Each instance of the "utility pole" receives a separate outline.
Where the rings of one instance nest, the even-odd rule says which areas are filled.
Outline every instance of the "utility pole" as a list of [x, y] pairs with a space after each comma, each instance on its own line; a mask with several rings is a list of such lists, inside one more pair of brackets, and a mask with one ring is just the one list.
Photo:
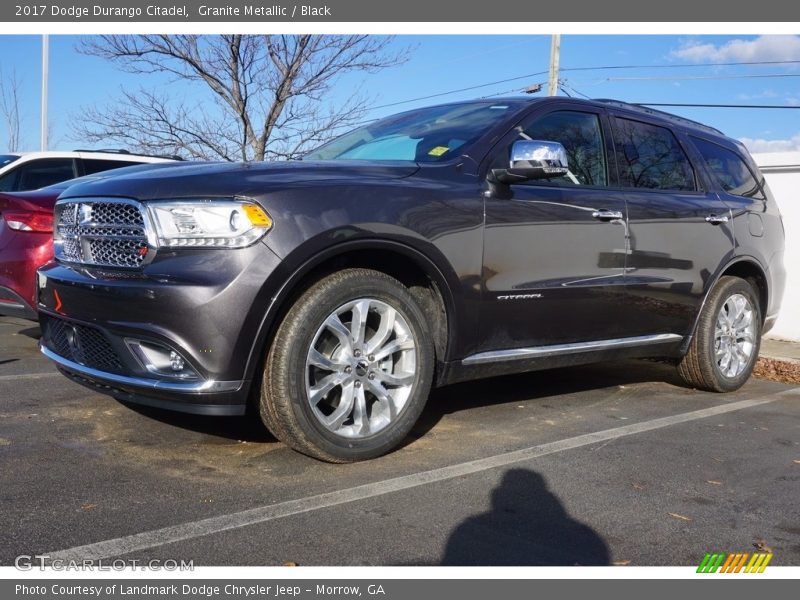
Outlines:
[[558, 92], [559, 58], [560, 58], [560, 34], [553, 34], [551, 38], [551, 49], [549, 74], [548, 96], [556, 96]]
[[48, 84], [49, 62], [49, 36], [45, 33], [42, 37], [42, 72], [41, 95], [41, 150], [45, 152], [48, 148]]

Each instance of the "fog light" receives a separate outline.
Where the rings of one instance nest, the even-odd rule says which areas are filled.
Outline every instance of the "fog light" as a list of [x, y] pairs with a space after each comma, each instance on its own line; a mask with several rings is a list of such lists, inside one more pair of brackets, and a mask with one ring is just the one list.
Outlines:
[[185, 362], [183, 358], [174, 351], [170, 351], [170, 357], [171, 367], [173, 371], [182, 371], [185, 366]]
[[125, 339], [126, 343], [133, 354], [144, 369], [154, 374], [171, 378], [188, 379], [199, 379], [199, 375], [185, 360], [178, 352], [164, 345], [155, 342], [132, 339]]

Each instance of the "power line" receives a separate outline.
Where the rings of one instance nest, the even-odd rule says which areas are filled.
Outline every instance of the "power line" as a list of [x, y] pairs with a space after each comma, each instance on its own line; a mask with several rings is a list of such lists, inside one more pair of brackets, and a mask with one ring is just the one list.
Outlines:
[[521, 80], [540, 75], [547, 74], [547, 70], [535, 73], [496, 81], [443, 92], [428, 95], [381, 105], [369, 109], [374, 110], [391, 107], [414, 102], [453, 94], [491, 86], [509, 82]]
[[539, 86], [544, 86], [548, 81], [542, 81], [530, 85], [523, 88], [517, 87], [499, 92], [494, 93], [485, 95], [480, 97], [479, 99], [484, 99], [516, 93], [520, 94], [527, 93], [531, 93], [533, 92], [528, 92], [529, 88]]
[[575, 88], [571, 83], [568, 83], [569, 80], [563, 80], [559, 83], [562, 89], [566, 88], [570, 90], [574, 93], [588, 100], [592, 100], [591, 97]]
[[[563, 68], [559, 70], [573, 72], [607, 70], [661, 69], [722, 67], [733, 66], [795, 65], [800, 64], [800, 60], [785, 60], [783, 61], [746, 61], [714, 63], [666, 64], [653, 64], [609, 65]], [[500, 80], [427, 95], [394, 102], [376, 106], [369, 109], [371, 111], [454, 94], [492, 86], [547, 74], [548, 70]], [[501, 94], [492, 94], [488, 97]]]
[[656, 69], [695, 68], [720, 67], [727, 66], [748, 66], [771, 65], [783, 65], [800, 64], [800, 60], [787, 60], [783, 61], [759, 61], [719, 62], [675, 64], [626, 65], [617, 65], [586, 67], [575, 67], [561, 70], [566, 71], [579, 71], [602, 70], [629, 69], [637, 69], [641, 68]]
[[776, 73], [770, 74], [754, 74], [732, 75], [694, 76], [661, 77], [653, 76], [631, 77], [610, 77], [603, 80], [604, 82], [615, 81], [654, 81], [703, 80], [745, 79], [774, 78], [795, 78], [800, 77], [800, 74]]

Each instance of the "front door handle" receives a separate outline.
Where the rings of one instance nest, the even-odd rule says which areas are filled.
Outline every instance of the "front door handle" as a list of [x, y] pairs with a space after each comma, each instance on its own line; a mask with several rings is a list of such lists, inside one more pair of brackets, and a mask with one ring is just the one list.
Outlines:
[[717, 225], [729, 222], [729, 215], [721, 215], [711, 214], [705, 217], [705, 221], [713, 225]]
[[606, 220], [618, 220], [623, 218], [623, 215], [621, 211], [608, 210], [604, 209], [600, 209], [592, 212], [592, 216], [593, 218], [605, 221]]

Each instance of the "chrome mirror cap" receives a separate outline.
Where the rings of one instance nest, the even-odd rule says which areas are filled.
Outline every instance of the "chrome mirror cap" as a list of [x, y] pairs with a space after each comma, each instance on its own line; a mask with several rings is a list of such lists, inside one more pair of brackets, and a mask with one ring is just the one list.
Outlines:
[[556, 175], [567, 173], [568, 165], [568, 160], [566, 151], [563, 145], [557, 142], [540, 140], [518, 140], [513, 143], [511, 151], [510, 164], [511, 169], [538, 167], [544, 168], [545, 173]]

